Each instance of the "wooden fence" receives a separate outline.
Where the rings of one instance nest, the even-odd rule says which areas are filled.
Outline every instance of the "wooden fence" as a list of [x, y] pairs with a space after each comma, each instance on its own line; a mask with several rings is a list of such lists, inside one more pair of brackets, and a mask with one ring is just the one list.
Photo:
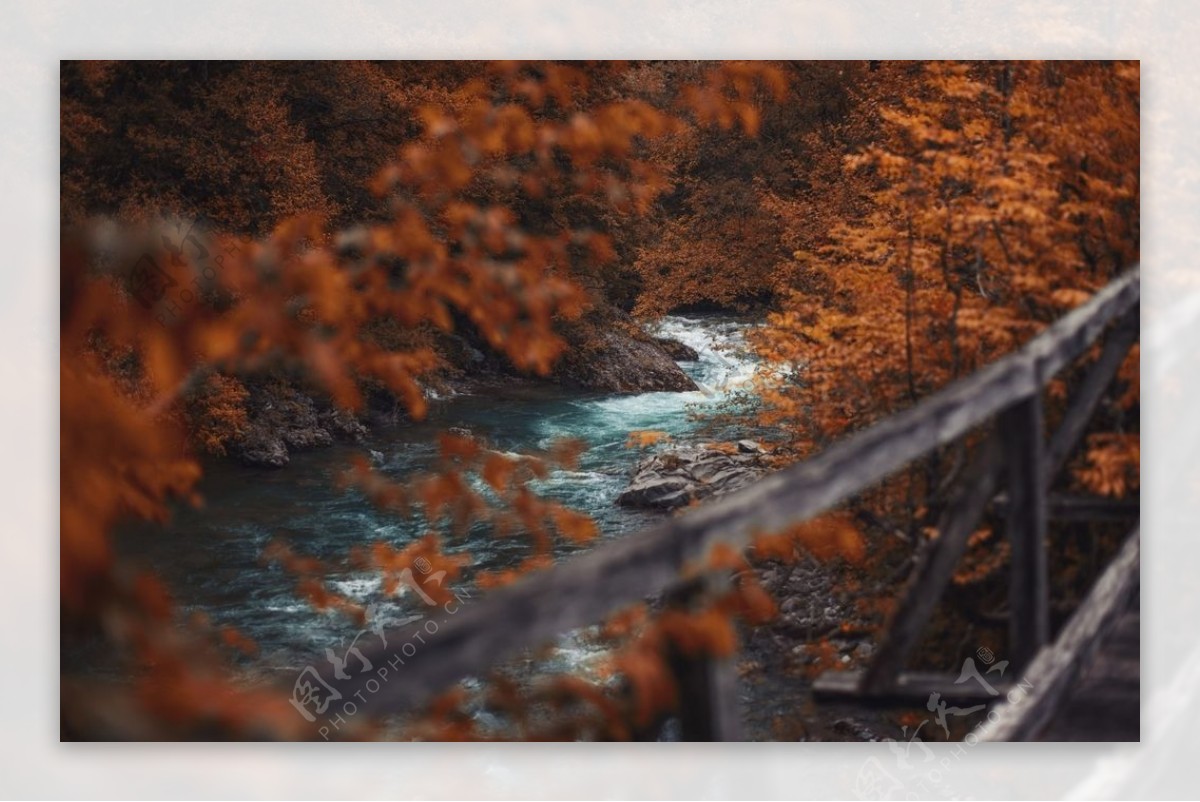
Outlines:
[[[1139, 335], [1139, 272], [1133, 268], [1020, 349], [901, 412], [843, 440], [813, 458], [767, 476], [751, 486], [576, 557], [448, 613], [408, 628], [384, 633], [389, 647], [363, 648], [363, 656], [371, 665], [397, 667], [389, 681], [371, 684], [371, 675], [337, 679], [327, 668], [316, 673], [343, 698], [359, 700], [354, 709], [376, 714], [412, 710], [465, 677], [481, 674], [499, 662], [575, 628], [596, 623], [623, 606], [663, 593], [677, 602], [712, 590], [680, 579], [685, 569], [697, 569], [717, 543], [743, 550], [756, 534], [778, 531], [835, 507], [915, 460], [995, 420], [995, 426], [970, 458], [938, 520], [939, 537], [929, 543], [902, 593], [885, 634], [866, 671], [827, 674], [817, 679], [813, 692], [877, 701], [922, 699], [935, 690], [950, 698], [963, 698], [963, 687], [947, 676], [907, 673], [903, 669], [985, 510], [995, 503], [1006, 511], [1008, 540], [1011, 545], [1010, 658], [1015, 674], [1023, 673], [1049, 641], [1049, 596], [1045, 545], [1047, 521], [1053, 515], [1076, 518], [1136, 516], [1136, 508], [1092, 499], [1061, 497], [1050, 493], [1051, 483], [1080, 439], [1125, 356]], [[733, 660], [707, 658], [675, 663], [681, 691], [683, 736], [691, 740], [737, 740], [740, 736]], [[1045, 439], [1042, 396], [1049, 380], [1081, 356], [1107, 329], [1109, 333], [1055, 433]], [[416, 635], [422, 645], [402, 654], [399, 644], [411, 644]]]

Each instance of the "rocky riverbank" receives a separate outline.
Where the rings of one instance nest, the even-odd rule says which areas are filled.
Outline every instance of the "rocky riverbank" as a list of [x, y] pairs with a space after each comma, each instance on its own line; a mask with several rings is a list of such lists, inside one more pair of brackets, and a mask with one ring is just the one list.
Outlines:
[[[518, 373], [508, 362], [468, 336], [444, 335], [438, 344], [445, 361], [445, 370], [430, 379], [429, 394], [468, 394], [550, 384], [597, 392], [628, 394], [662, 391], [681, 392], [697, 390], [697, 386], [675, 360], [696, 360], [697, 352], [683, 343], [645, 333], [626, 318], [591, 317], [563, 328], [569, 348], [547, 378]], [[228, 453], [246, 465], [275, 468], [286, 466], [294, 452], [331, 446], [336, 441], [359, 441], [371, 425], [394, 423], [405, 418], [403, 406], [383, 388], [366, 393], [367, 407], [359, 417], [338, 410], [314, 391], [278, 376], [247, 385], [249, 395], [245, 404], [249, 425], [227, 445]]]
[[284, 381], [271, 381], [251, 386], [246, 406], [249, 424], [228, 448], [229, 452], [245, 464], [263, 467], [279, 468], [287, 465], [292, 452], [331, 446], [337, 440], [358, 442], [368, 431], [363, 422], [351, 414], [338, 409]]

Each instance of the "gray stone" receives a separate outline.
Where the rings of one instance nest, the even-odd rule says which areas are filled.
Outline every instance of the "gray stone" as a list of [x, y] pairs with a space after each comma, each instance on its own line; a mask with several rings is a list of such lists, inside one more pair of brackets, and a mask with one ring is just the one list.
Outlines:
[[308, 426], [301, 428], [288, 429], [283, 432], [283, 440], [290, 449], [302, 450], [316, 448], [327, 447], [333, 444], [333, 437], [326, 429], [316, 426]]
[[687, 504], [692, 483], [683, 477], [652, 475], [633, 482], [618, 498], [617, 503], [625, 506], [650, 507], [669, 509]]
[[636, 393], [658, 391], [693, 391], [698, 389], [696, 384], [657, 341], [631, 326], [619, 326], [610, 320], [590, 319], [564, 327], [563, 333], [570, 346], [557, 362], [551, 375], [558, 382], [594, 390], [618, 393]]
[[236, 448], [236, 455], [245, 464], [257, 467], [282, 468], [289, 463], [289, 457], [288, 450], [282, 439], [264, 432], [259, 432], [252, 436], [245, 438]]
[[321, 413], [318, 417], [321, 426], [335, 438], [360, 443], [367, 433], [367, 427], [351, 413], [336, 408], [332, 408]]
[[662, 451], [645, 457], [635, 466], [629, 486], [617, 499], [617, 503], [626, 506], [670, 510], [701, 500], [727, 493], [752, 483], [765, 473], [765, 468], [754, 459], [744, 459], [744, 455], [731, 455], [712, 446], [685, 446]]
[[654, 337], [654, 341], [675, 361], [695, 361], [699, 359], [699, 355], [697, 351], [691, 347], [683, 343], [673, 339], [665, 337]]

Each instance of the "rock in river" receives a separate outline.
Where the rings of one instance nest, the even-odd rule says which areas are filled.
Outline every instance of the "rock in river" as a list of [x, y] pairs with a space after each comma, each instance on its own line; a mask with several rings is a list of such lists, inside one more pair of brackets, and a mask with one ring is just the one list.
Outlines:
[[619, 393], [637, 393], [657, 391], [693, 391], [698, 387], [657, 341], [650, 336], [617, 328], [596, 328], [589, 329], [586, 337], [569, 330], [566, 338], [571, 345], [556, 365], [551, 377], [562, 383], [601, 391]]
[[729, 453], [710, 445], [679, 447], [653, 454], [641, 460], [635, 467], [629, 487], [618, 498], [616, 503], [626, 506], [670, 510], [686, 505], [695, 500], [700, 500], [734, 491], [751, 483], [764, 475], [766, 469], [760, 462], [760, 451], [741, 450], [740, 444], [737, 453]]
[[675, 361], [695, 361], [699, 359], [699, 353], [692, 347], [682, 342], [666, 337], [657, 336], [652, 339]]

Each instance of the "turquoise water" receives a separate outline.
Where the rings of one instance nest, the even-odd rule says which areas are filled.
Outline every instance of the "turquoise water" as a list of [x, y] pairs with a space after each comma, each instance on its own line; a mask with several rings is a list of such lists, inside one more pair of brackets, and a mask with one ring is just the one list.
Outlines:
[[[293, 671], [354, 636], [356, 627], [342, 616], [317, 612], [292, 593], [293, 583], [279, 568], [263, 565], [259, 555], [272, 537], [284, 537], [297, 552], [332, 561], [344, 559], [352, 546], [383, 540], [399, 548], [427, 531], [421, 521], [399, 519], [374, 509], [358, 491], [336, 489], [337, 480], [353, 455], [375, 450], [381, 471], [397, 479], [430, 466], [436, 458], [435, 433], [448, 427], [464, 427], [498, 450], [520, 453], [544, 448], [561, 437], [583, 438], [588, 446], [576, 471], [555, 471], [535, 489], [595, 518], [604, 541], [625, 536], [658, 519], [657, 514], [617, 507], [614, 503], [640, 453], [624, 446], [630, 430], [662, 430], [683, 441], [704, 436], [697, 418], [746, 388], [756, 366], [744, 347], [745, 322], [727, 319], [671, 317], [661, 322], [658, 332], [686, 343], [699, 351], [699, 360], [679, 363], [702, 388], [695, 392], [628, 395], [586, 395], [557, 388], [521, 389], [510, 394], [462, 395], [433, 401], [428, 421], [372, 431], [365, 443], [293, 455], [290, 466], [277, 472], [221, 463], [210, 465], [201, 488], [206, 504], [201, 510], [181, 509], [167, 527], [142, 529], [124, 534], [121, 549], [161, 573], [185, 611], [203, 611], [217, 624], [231, 624], [258, 643], [261, 652], [253, 664], [267, 671]], [[421, 618], [426, 608], [414, 595], [385, 598], [377, 577], [341, 569], [332, 575], [332, 588], [358, 602], [374, 605], [380, 621], [396, 625]], [[512, 565], [527, 554], [522, 538], [494, 538], [481, 526], [462, 539], [448, 542], [446, 550], [471, 552], [473, 566], [492, 570]], [[595, 654], [572, 634], [561, 639], [558, 651], [562, 667], [582, 670]]]

